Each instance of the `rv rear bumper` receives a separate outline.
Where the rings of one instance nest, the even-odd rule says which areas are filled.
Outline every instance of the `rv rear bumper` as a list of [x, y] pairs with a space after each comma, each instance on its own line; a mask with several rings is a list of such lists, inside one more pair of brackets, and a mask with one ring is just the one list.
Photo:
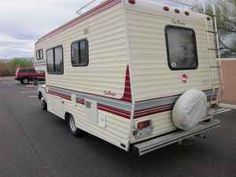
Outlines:
[[197, 126], [187, 131], [183, 131], [179, 130], [169, 134], [162, 136], [143, 142], [136, 144], [133, 145], [133, 149], [136, 154], [137, 152], [139, 156], [141, 156], [148, 153], [161, 148], [180, 141], [208, 131], [215, 128], [220, 127], [220, 121], [218, 120], [213, 120], [209, 122], [203, 122], [201, 123]]

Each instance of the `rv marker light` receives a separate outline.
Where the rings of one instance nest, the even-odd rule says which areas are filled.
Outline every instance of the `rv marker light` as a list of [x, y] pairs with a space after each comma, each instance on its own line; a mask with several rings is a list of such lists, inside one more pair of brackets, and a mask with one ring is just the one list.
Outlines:
[[185, 15], [188, 16], [190, 15], [190, 13], [186, 11], [185, 10]]
[[178, 13], [179, 15], [180, 11], [179, 9], [175, 9], [175, 13]]
[[183, 74], [181, 77], [181, 79], [183, 83], [187, 83], [189, 78], [188, 79], [188, 75], [187, 74]]
[[169, 11], [169, 7], [165, 6], [164, 5], [163, 10], [168, 11]]
[[130, 4], [135, 4], [136, 2], [136, 0], [128, 0]]

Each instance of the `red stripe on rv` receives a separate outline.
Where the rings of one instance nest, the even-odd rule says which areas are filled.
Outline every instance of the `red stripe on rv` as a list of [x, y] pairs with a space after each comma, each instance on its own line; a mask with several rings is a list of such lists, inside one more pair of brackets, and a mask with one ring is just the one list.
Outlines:
[[52, 95], [56, 96], [69, 100], [71, 100], [71, 96], [65, 95], [57, 92], [49, 91], [48, 93]]
[[132, 102], [132, 96], [131, 87], [130, 72], [129, 66], [128, 65], [126, 69], [125, 84], [124, 93], [122, 98], [120, 99], [121, 101]]
[[152, 108], [138, 111], [135, 112], [134, 117], [135, 119], [138, 118], [151, 115], [154, 114], [160, 113], [163, 112], [171, 111], [173, 108], [173, 104], [168, 104], [170, 105], [166, 105]]
[[[98, 104], [97, 108], [100, 110], [114, 114], [127, 119], [130, 119], [131, 115], [132, 114], [128, 111], [123, 110], [116, 108], [108, 106], [102, 104]], [[48, 94], [49, 94], [63, 98], [69, 100], [71, 100], [71, 97], [60, 93], [49, 91]], [[85, 100], [83, 99], [77, 99], [76, 102], [83, 105], [85, 104]]]
[[112, 107], [100, 104], [98, 104], [97, 108], [100, 110], [114, 114], [124, 118], [130, 119], [131, 115], [131, 112], [127, 111]]
[[96, 15], [120, 3], [121, 3], [122, 0], [107, 0], [96, 7], [92, 9], [78, 17], [69, 22], [58, 28], [52, 31], [44, 36], [38, 40], [38, 42], [52, 36], [57, 34], [68, 29], [68, 28], [72, 27], [85, 20], [91, 18], [91, 17]]

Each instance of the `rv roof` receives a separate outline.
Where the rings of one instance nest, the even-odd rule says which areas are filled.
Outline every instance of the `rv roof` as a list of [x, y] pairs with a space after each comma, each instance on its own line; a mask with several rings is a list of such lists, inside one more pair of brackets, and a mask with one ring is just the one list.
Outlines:
[[[83, 21], [112, 7], [124, 1], [124, 2], [130, 6], [133, 6], [129, 4], [128, 0], [106, 0], [97, 6], [86, 12], [82, 14], [76, 18], [63, 25], [56, 29], [50, 32], [44, 36], [40, 38], [37, 42], [37, 43], [47, 38], [55, 35]], [[136, 7], [140, 9], [141, 8], [145, 8], [145, 6], [151, 10], [155, 9], [156, 10], [160, 9], [163, 10], [163, 7], [167, 1], [170, 2], [177, 2], [177, 0], [164, 0], [160, 1], [150, 0], [136, 0], [137, 2]], [[192, 11], [190, 10], [187, 11], [191, 11], [191, 17], [198, 17], [204, 15]], [[177, 15], [172, 12], [170, 12], [169, 15]], [[174, 8], [174, 4], [172, 4], [173, 6]], [[171, 4], [167, 4], [170, 5], [171, 7]], [[156, 7], [159, 6], [159, 8]]]

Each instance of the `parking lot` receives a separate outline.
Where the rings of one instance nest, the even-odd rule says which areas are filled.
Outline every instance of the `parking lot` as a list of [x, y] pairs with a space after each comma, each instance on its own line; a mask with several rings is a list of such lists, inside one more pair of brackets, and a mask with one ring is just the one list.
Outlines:
[[142, 157], [136, 157], [129, 153], [125, 152], [110, 144], [88, 134], [81, 138], [76, 138], [70, 135], [64, 122], [53, 115], [40, 109], [39, 102], [36, 95], [37, 90], [37, 86], [24, 86], [18, 83], [11, 78], [0, 78], [0, 177], [94, 177], [236, 177], [236, 111], [229, 111], [216, 115], [222, 122], [222, 127], [206, 134], [207, 138], [205, 140], [198, 138], [190, 145], [172, 145], [149, 154]]

